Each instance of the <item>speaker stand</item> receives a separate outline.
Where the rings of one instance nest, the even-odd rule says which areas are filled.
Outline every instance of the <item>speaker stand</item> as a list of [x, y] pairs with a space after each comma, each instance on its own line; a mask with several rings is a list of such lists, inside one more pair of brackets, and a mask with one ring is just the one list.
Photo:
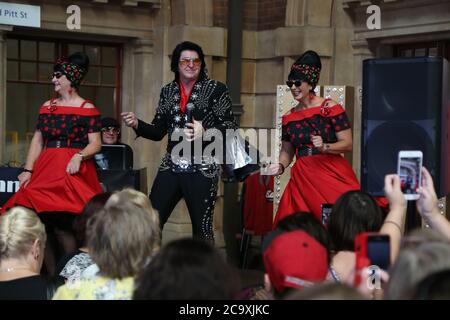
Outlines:
[[420, 215], [417, 211], [416, 206], [416, 201], [414, 200], [409, 200], [411, 201], [407, 201], [407, 208], [405, 226], [405, 234], [406, 234], [415, 229], [420, 228], [421, 228], [422, 221]]

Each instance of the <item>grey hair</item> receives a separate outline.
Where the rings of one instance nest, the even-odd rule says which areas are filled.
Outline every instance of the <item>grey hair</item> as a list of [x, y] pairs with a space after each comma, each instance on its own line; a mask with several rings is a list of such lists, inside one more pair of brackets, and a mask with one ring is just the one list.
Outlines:
[[390, 279], [385, 292], [385, 298], [393, 300], [402, 299], [411, 299], [419, 282], [431, 274], [440, 271], [450, 269], [450, 243], [430, 230], [421, 230], [413, 232], [410, 236], [405, 237], [402, 242], [402, 247], [396, 261], [390, 271]]
[[158, 214], [153, 208], [147, 196], [138, 191], [130, 189], [125, 189], [112, 195], [102, 209], [88, 221], [88, 239], [87, 244], [93, 260], [98, 266], [101, 272], [106, 276], [120, 279], [138, 274], [155, 252], [159, 249], [161, 240], [161, 234]]

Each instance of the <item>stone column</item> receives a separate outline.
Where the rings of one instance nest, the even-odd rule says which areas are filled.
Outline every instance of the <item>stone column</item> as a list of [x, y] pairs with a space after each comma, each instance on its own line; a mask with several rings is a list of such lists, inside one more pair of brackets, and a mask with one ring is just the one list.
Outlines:
[[304, 26], [305, 22], [305, 11], [306, 1], [304, 0], [287, 0], [286, 9], [286, 14], [285, 25], [290, 27], [303, 26]]
[[[239, 0], [229, 0], [228, 6], [229, 12], [227, 46], [228, 50], [227, 55], [228, 59], [227, 68], [227, 84], [233, 104], [232, 108], [237, 120], [238, 126], [240, 122], [240, 117], [243, 111], [243, 107], [241, 103], [241, 88], [242, 66], [242, 49], [243, 27], [243, 3]], [[223, 203], [223, 231], [228, 262], [236, 266], [239, 266], [239, 260], [240, 250], [239, 243], [236, 238], [236, 235], [242, 232], [242, 218], [235, 213], [240, 212], [239, 194], [239, 186], [237, 182], [234, 183], [226, 183], [223, 188], [224, 192]]]
[[172, 0], [172, 25], [180, 25], [207, 26], [213, 26], [213, 17], [212, 13], [213, 9], [213, 0]]
[[365, 40], [353, 40], [351, 41], [354, 52], [353, 51], [354, 59], [354, 74], [355, 92], [353, 134], [353, 169], [360, 180], [361, 161], [362, 117], [362, 84], [363, 60], [375, 57], [372, 51], [370, 50], [368, 41], [364, 39]]
[[12, 26], [0, 26], [0, 164], [3, 164], [4, 159], [5, 143], [6, 114], [6, 103], [7, 69], [7, 55], [6, 32], [12, 30]]
[[[151, 121], [154, 115], [157, 101], [158, 100], [154, 98], [159, 96], [160, 82], [155, 79], [156, 75], [153, 69], [153, 61], [154, 57], [153, 48], [153, 41], [149, 39], [136, 39], [125, 44], [124, 49], [123, 74], [122, 99], [122, 110], [135, 112], [137, 117], [147, 122]], [[135, 140], [135, 135], [133, 130], [124, 128], [122, 139], [123, 141], [132, 145], [134, 150], [135, 168], [148, 168], [148, 176], [149, 182], [153, 181], [152, 167], [157, 160], [152, 158], [157, 157], [160, 152], [155, 152], [155, 149], [164, 149], [157, 146], [153, 146], [152, 142], [142, 138]]]

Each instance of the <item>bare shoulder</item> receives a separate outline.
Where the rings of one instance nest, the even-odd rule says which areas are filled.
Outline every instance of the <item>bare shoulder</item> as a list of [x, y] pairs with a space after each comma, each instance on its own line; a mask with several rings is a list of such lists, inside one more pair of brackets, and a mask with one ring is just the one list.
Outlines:
[[84, 107], [84, 108], [88, 109], [92, 108], [96, 108], [95, 107], [92, 103], [89, 102], [85, 104]]
[[50, 106], [52, 100], [49, 100], [45, 102], [44, 101], [43, 106]]

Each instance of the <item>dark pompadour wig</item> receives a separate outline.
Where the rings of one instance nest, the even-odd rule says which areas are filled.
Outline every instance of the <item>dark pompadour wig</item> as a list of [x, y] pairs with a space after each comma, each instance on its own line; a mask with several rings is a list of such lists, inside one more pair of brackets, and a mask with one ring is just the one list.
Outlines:
[[[294, 63], [288, 76], [288, 79], [295, 80], [302, 80], [308, 82], [314, 89], [318, 82], [320, 74], [320, 71], [322, 67], [321, 60], [318, 54], [314, 51], [308, 50], [299, 57]], [[305, 66], [308, 66], [308, 72], [311, 70], [309, 74], [305, 73]]]
[[185, 41], [178, 44], [173, 51], [171, 61], [171, 70], [175, 75], [175, 80], [179, 80], [179, 74], [178, 67], [180, 58], [182, 51], [188, 50], [197, 52], [198, 55], [201, 61], [201, 67], [199, 76], [199, 80], [207, 79], [207, 72], [206, 67], [203, 50], [200, 46], [195, 43], [189, 41]]

